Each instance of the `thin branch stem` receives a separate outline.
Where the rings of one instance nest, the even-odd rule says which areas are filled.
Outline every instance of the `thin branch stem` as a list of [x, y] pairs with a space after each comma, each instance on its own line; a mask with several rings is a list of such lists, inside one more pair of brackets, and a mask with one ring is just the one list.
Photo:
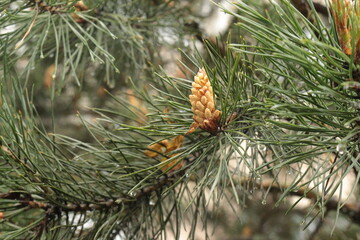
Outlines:
[[[342, 203], [338, 200], [334, 199], [325, 199], [326, 201], [325, 206], [328, 211], [333, 210], [337, 210], [339, 207], [339, 205], [342, 205], [340, 212], [349, 217], [355, 224], [360, 224], [360, 203]], [[269, 190], [271, 192], [281, 192], [285, 189], [291, 187], [286, 184], [275, 183], [271, 180], [259, 182], [255, 182], [254, 180], [250, 178], [244, 177], [242, 180], [235, 178], [234, 182], [242, 183], [242, 184], [250, 182], [255, 186], [259, 189]], [[297, 191], [290, 191], [288, 195], [303, 197], [315, 201], [322, 197], [316, 193], [312, 191], [308, 191], [308, 189], [304, 187], [300, 187]]]

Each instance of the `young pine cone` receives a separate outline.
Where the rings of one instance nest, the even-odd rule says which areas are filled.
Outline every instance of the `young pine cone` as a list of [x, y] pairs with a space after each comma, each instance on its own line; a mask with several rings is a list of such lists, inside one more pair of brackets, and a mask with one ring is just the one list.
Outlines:
[[[171, 157], [173, 157], [177, 155], [177, 153], [171, 154], [169, 157], [168, 154], [169, 153], [181, 147], [184, 141], [184, 137], [183, 135], [179, 135], [169, 140], [167, 139], [166, 139], [152, 145], [148, 146], [148, 150], [145, 150], [144, 153], [147, 157], [155, 158], [160, 154], [164, 156], [160, 161], [160, 162], [164, 162], [165, 161]], [[175, 159], [169, 162], [169, 161], [161, 165], [161, 170], [164, 172], [170, 172], [178, 170], [182, 168], [184, 164], [183, 161], [178, 162], [178, 159]]]
[[183, 143], [184, 139], [184, 137], [183, 135], [179, 135], [169, 140], [167, 139], [166, 139], [152, 145], [148, 146], [148, 150], [145, 150], [144, 153], [147, 156], [153, 158], [157, 157], [160, 154], [165, 154], [175, 150], [181, 147]]
[[197, 74], [194, 78], [194, 82], [192, 84], [192, 94], [189, 96], [192, 107], [193, 117], [194, 123], [192, 124], [190, 130], [186, 133], [192, 133], [198, 127], [214, 135], [218, 132], [219, 122], [221, 115], [221, 111], [215, 109], [213, 94], [213, 90], [208, 77], [203, 67]]
[[[176, 171], [180, 169], [184, 166], [184, 162], [182, 161], [179, 162], [177, 159], [175, 159], [171, 161], [163, 164], [161, 167], [161, 171], [164, 172], [171, 172]], [[167, 160], [168, 158], [173, 157], [179, 155], [177, 153], [170, 155], [167, 159], [167, 157], [161, 159], [160, 161], [163, 162]]]

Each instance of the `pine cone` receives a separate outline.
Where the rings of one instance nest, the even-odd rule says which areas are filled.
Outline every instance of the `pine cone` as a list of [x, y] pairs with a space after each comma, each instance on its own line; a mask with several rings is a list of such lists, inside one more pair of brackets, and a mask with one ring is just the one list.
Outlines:
[[199, 127], [204, 130], [214, 135], [218, 132], [219, 122], [221, 115], [221, 111], [215, 109], [215, 105], [213, 95], [213, 90], [208, 77], [203, 67], [197, 74], [194, 78], [194, 82], [192, 84], [192, 94], [189, 96], [192, 107], [193, 117], [194, 122], [191, 127], [187, 134], [194, 132], [197, 127]]
[[[181, 169], [183, 166], [184, 165], [183, 160], [181, 161], [177, 161], [179, 160], [175, 159], [167, 163], [164, 163], [161, 167], [161, 171], [164, 172], [172, 172]], [[167, 160], [169, 158], [173, 157], [178, 155], [178, 153], [176, 153], [171, 155], [167, 158], [166, 157], [161, 159], [160, 161], [163, 162]]]
[[149, 146], [148, 147], [149, 150], [145, 150], [144, 153], [147, 156], [153, 158], [157, 157], [159, 154], [163, 154], [168, 153], [177, 149], [180, 148], [183, 143], [184, 139], [184, 137], [183, 135], [179, 135], [169, 140], [167, 139], [161, 141], [157, 143], [153, 144]]
[[[152, 158], [156, 158], [159, 154], [164, 155], [166, 155], [159, 162], [163, 162], [170, 158], [175, 156], [179, 154], [176, 153], [169, 156], [167, 154], [181, 147], [183, 143], [184, 139], [184, 135], [179, 135], [169, 140], [167, 139], [166, 139], [152, 145], [148, 146], [148, 150], [145, 150], [144, 153], [147, 156]], [[161, 170], [164, 172], [170, 171], [170, 172], [181, 169], [183, 165], [184, 165], [182, 160], [180, 162], [176, 159], [173, 160], [165, 163], [161, 165]]]

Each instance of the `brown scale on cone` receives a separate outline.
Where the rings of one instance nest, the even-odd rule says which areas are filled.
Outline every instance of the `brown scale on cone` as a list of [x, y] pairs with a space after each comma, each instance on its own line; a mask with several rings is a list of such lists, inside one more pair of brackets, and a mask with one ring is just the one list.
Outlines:
[[189, 96], [192, 107], [193, 117], [194, 122], [191, 127], [187, 134], [194, 132], [196, 129], [198, 127], [216, 136], [219, 126], [219, 122], [221, 115], [221, 111], [217, 110], [215, 106], [213, 94], [213, 90], [208, 77], [204, 69], [202, 67], [194, 78], [194, 82], [192, 84], [192, 94]]
[[164, 162], [162, 165], [161, 168], [162, 172], [166, 172], [170, 171], [170, 172], [178, 170], [182, 168], [184, 164], [183, 161], [179, 161], [178, 159], [175, 159], [169, 162], [165, 162], [168, 159], [172, 157], [174, 157], [178, 155], [176, 152], [175, 154], [173, 154], [168, 157], [163, 158], [159, 161]]
[[148, 146], [148, 150], [145, 150], [144, 153], [147, 156], [153, 158], [157, 157], [159, 154], [163, 154], [168, 153], [179, 148], [180, 148], [183, 143], [184, 139], [184, 137], [183, 135], [179, 135], [169, 140], [167, 139], [166, 139], [152, 145]]

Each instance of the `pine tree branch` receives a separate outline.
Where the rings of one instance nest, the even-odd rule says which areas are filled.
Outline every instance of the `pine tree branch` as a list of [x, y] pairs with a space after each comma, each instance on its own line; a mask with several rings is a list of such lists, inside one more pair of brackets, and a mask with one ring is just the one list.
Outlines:
[[73, 6], [77, 7], [80, 11], [87, 10], [87, 8], [82, 1], [74, 1], [74, 2], [67, 5], [66, 4], [48, 5], [45, 1], [41, 0], [29, 0], [29, 4], [32, 6], [36, 5], [39, 9], [39, 10], [43, 12], [46, 11], [50, 12], [51, 14], [66, 13], [69, 6]]
[[[360, 203], [342, 203], [338, 200], [334, 199], [327, 199], [325, 196], [324, 200], [325, 202], [325, 206], [327, 210], [340, 210], [340, 212], [349, 217], [355, 223], [360, 225]], [[255, 188], [260, 189], [268, 190], [270, 192], [276, 193], [280, 193], [284, 191], [284, 189], [288, 189], [290, 186], [284, 183], [275, 183], [271, 180], [260, 182], [255, 182], [252, 178], [248, 178], [244, 177], [242, 180], [235, 178], [234, 181], [240, 184], [249, 184]], [[317, 193], [310, 191], [305, 187], [301, 187], [296, 191], [289, 191], [289, 196], [296, 196], [306, 198], [315, 201], [323, 197]]]
[[15, 207], [17, 208], [21, 208], [26, 206], [30, 208], [33, 208], [47, 210], [54, 207], [50, 204], [39, 201], [34, 200], [31, 194], [23, 192], [17, 191], [10, 191], [12, 192], [4, 193], [0, 194], [0, 199], [16, 200], [17, 202], [21, 204]]
[[64, 6], [63, 5], [57, 6], [51, 6], [47, 5], [44, 1], [38, 0], [31, 0], [29, 1], [37, 5], [38, 5], [39, 9], [42, 11], [47, 11], [53, 14], [62, 11]]
[[[32, 208], [39, 208], [47, 211], [52, 210], [48, 214], [60, 213], [61, 211], [70, 212], [80, 212], [98, 210], [109, 208], [117, 207], [120, 205], [128, 204], [132, 204], [136, 201], [160, 189], [167, 184], [170, 184], [174, 182], [179, 178], [185, 174], [185, 167], [191, 162], [187, 159], [183, 159], [181, 163], [182, 164], [181, 169], [177, 171], [173, 171], [169, 167], [169, 171], [165, 173], [161, 176], [157, 182], [150, 186], [145, 187], [138, 190], [130, 195], [126, 197], [122, 197], [115, 199], [104, 199], [92, 201], [92, 203], [69, 203], [65, 206], [60, 206], [53, 204], [34, 200], [31, 194], [20, 191], [12, 191], [8, 193], [0, 194], [0, 199], [6, 199], [17, 200], [21, 205], [18, 206], [19, 208], [25, 206]], [[3, 152], [4, 152], [16, 161], [25, 162], [24, 160], [19, 160], [14, 154], [14, 152], [7, 147], [2, 145], [1, 148]], [[38, 183], [42, 183], [40, 179], [38, 179]]]

